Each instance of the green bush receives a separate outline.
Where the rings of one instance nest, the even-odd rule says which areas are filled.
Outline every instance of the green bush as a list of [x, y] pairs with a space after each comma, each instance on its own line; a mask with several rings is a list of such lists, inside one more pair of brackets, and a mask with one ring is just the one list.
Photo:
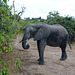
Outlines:
[[0, 75], [8, 75], [8, 67], [4, 67], [4, 69], [2, 69]]
[[19, 69], [20, 69], [21, 62], [19, 58], [17, 58], [15, 62], [15, 66]]
[[[14, 24], [14, 20], [11, 19], [12, 14], [11, 16], [10, 12], [11, 13], [10, 11], [11, 9], [12, 8], [2, 2], [0, 0], [0, 4], [2, 4], [0, 7], [0, 54], [2, 51], [7, 52], [11, 52], [12, 50], [12, 44], [11, 43], [16, 36], [17, 30]], [[16, 32], [16, 33], [15, 34], [15, 32]]]
[[[2, 55], [3, 53], [6, 53], [6, 54], [11, 52], [13, 52], [12, 46], [13, 47], [13, 43], [12, 43], [14, 39], [16, 38], [16, 35], [18, 33], [19, 30], [18, 30], [19, 28], [17, 28], [18, 26], [15, 24], [15, 20], [14, 19], [12, 19], [12, 17], [13, 15], [11, 14], [11, 9], [12, 9], [12, 7], [10, 7], [7, 5], [7, 0], [3, 0], [4, 2], [3, 2], [0, 0], [0, 55]], [[1, 68], [1, 75], [8, 75], [8, 67], [6, 67], [7, 65], [4, 64], [8, 63], [8, 62], [4, 62], [3, 59], [1, 58], [2, 56], [0, 58], [0, 67], [1, 67], [1, 65], [4, 65], [4, 68]], [[9, 64], [8, 65], [9, 65]]]
[[49, 15], [47, 17], [46, 23], [51, 24], [60, 24], [66, 28], [71, 38], [71, 39], [75, 38], [75, 18], [68, 16], [62, 17], [64, 16], [60, 16], [58, 12], [56, 11], [52, 12], [49, 12]]

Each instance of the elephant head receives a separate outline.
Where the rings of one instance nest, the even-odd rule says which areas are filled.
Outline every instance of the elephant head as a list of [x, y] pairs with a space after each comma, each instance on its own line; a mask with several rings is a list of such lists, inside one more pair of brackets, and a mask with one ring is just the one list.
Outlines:
[[49, 36], [49, 32], [48, 29], [49, 31], [48, 27], [45, 27], [47, 26], [41, 23], [39, 24], [29, 24], [26, 28], [23, 38], [20, 42], [22, 42], [22, 47], [25, 49], [29, 49], [29, 47], [30, 47], [28, 43], [26, 46], [26, 40], [32, 38], [34, 38], [34, 41], [40, 40], [45, 38]]

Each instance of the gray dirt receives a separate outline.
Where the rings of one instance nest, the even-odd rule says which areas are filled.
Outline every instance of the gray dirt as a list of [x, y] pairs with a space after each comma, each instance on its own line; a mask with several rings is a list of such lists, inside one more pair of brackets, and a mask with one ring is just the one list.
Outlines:
[[[61, 61], [59, 60], [61, 56], [61, 49], [57, 47], [54, 47], [46, 46], [44, 56], [45, 60], [45, 64], [43, 65], [38, 65], [38, 60], [37, 62], [38, 57], [38, 53], [37, 48], [36, 41], [33, 41], [33, 39], [29, 40], [28, 39], [28, 44], [30, 44], [30, 49], [28, 50], [24, 50], [21, 45], [22, 44], [18, 44], [18, 43], [22, 38], [20, 35], [16, 40], [14, 47], [14, 50], [17, 50], [21, 52], [20, 56], [21, 62], [21, 67], [19, 71], [18, 73], [17, 71], [17, 74], [24, 75], [75, 75], [75, 44], [72, 45], [72, 49], [71, 51], [68, 45], [66, 49], [67, 51], [67, 56], [68, 56], [67, 60], [63, 61]], [[16, 75], [15, 73], [14, 75]]]

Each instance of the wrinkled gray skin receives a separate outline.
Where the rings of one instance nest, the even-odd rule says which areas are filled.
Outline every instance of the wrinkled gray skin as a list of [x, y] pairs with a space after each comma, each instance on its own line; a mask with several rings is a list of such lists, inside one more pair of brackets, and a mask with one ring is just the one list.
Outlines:
[[37, 41], [37, 45], [39, 54], [39, 59], [38, 60], [40, 65], [43, 65], [44, 63], [44, 50], [46, 45], [56, 47], [60, 47], [62, 51], [61, 59], [59, 60], [63, 60], [67, 59], [66, 49], [65, 51], [67, 43], [69, 43], [70, 49], [71, 47], [69, 40], [69, 36], [67, 30], [62, 26], [58, 24], [53, 25], [43, 24], [45, 23], [40, 23], [38, 24], [29, 24], [26, 28], [23, 38], [21, 41], [22, 43], [22, 47], [25, 49], [29, 49], [29, 45], [27, 44], [26, 46], [26, 40], [32, 38], [34, 38], [34, 41]]

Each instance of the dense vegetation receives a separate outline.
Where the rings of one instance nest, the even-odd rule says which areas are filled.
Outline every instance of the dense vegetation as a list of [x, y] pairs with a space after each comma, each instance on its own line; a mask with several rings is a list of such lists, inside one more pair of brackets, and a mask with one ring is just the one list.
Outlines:
[[[55, 24], [60, 24], [64, 26], [68, 31], [72, 41], [73, 40], [75, 39], [75, 18], [74, 17], [66, 16], [65, 17], [61, 16], [60, 15], [57, 11], [51, 12], [49, 12], [49, 16], [48, 14], [47, 19], [42, 19], [41, 17], [37, 18], [35, 18], [29, 19], [31, 18], [26, 19], [22, 20], [24, 19], [21, 19], [20, 15], [19, 18], [16, 24], [15, 20], [15, 16], [18, 17], [18, 15], [17, 14], [13, 15], [12, 16], [11, 11], [12, 7], [9, 7], [7, 4], [7, 0], [3, 0], [3, 1], [0, 0], [0, 56], [4, 53], [7, 53], [5, 54], [12, 52], [13, 52], [13, 43], [12, 43], [16, 37], [16, 36], [20, 31], [24, 31], [27, 25], [30, 24], [43, 22], [42, 23], [52, 24], [50, 25]], [[0, 69], [1, 75], [8, 75], [8, 64], [4, 65], [4, 69], [3, 66], [1, 69], [1, 65], [3, 65], [3, 61], [4, 62], [2, 58], [0, 57], [0, 67], [1, 71]], [[20, 67], [20, 63], [21, 63], [19, 59], [16, 60], [16, 65], [17, 65], [19, 69]]]
[[[4, 62], [6, 61], [2, 59], [3, 57], [2, 58], [3, 54], [10, 54], [8, 53], [13, 52], [13, 47], [12, 49], [13, 45], [13, 41], [16, 37], [16, 35], [19, 30], [19, 28], [17, 28], [17, 24], [16, 26], [15, 21], [12, 14], [11, 15], [11, 11], [12, 7], [9, 7], [7, 4], [7, 0], [3, 0], [3, 1], [0, 0], [0, 73], [1, 71], [0, 75], [8, 75], [8, 64], [9, 66], [8, 62]], [[3, 68], [2, 66], [3, 64]], [[16, 62], [17, 62], [17, 61], [16, 60]], [[19, 61], [19, 63], [20, 63], [20, 62]], [[19, 65], [18, 64], [18, 66], [19, 66]]]
[[66, 28], [70, 36], [70, 37], [72, 41], [75, 37], [75, 18], [68, 16], [64, 16], [66, 17], [60, 16], [60, 14], [56, 11], [52, 12], [49, 12], [49, 15], [47, 17], [46, 23], [51, 24], [60, 24]]

